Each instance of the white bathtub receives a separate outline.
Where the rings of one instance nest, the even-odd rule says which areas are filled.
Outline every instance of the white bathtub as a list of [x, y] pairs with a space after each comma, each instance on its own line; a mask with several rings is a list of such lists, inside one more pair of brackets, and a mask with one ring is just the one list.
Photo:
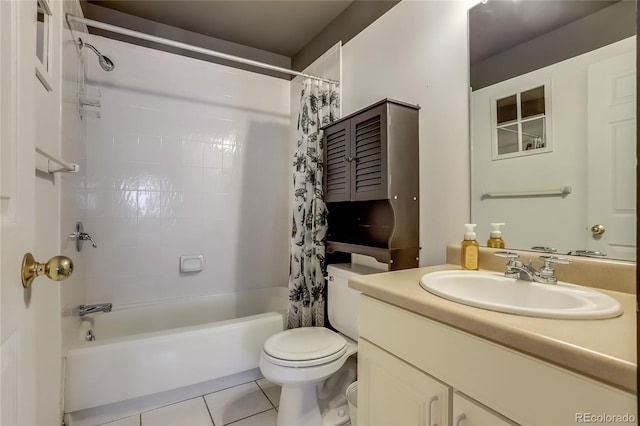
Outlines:
[[[193, 299], [139, 306], [134, 308], [114, 308], [113, 312], [87, 315], [81, 321], [77, 340], [66, 354], [65, 412], [71, 412], [127, 400], [196, 384], [257, 368], [262, 348], [266, 338], [284, 329], [288, 296], [286, 287], [274, 287], [245, 292], [199, 297]], [[95, 336], [96, 341], [88, 341], [84, 338], [90, 329]]]

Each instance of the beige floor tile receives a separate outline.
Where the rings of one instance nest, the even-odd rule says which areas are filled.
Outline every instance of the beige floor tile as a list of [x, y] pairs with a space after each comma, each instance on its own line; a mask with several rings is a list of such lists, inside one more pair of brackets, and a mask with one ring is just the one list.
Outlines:
[[171, 405], [147, 412], [142, 413], [142, 426], [213, 426], [213, 424], [205, 403], [202, 397], [192, 399]]
[[234, 423], [230, 426], [276, 426], [277, 412], [273, 409], [266, 411], [261, 413], [241, 420]]
[[246, 384], [240, 385], [207, 395], [204, 397], [211, 413], [213, 419], [216, 426], [221, 426], [256, 414], [272, 408], [271, 404], [254, 381]]
[[264, 378], [263, 378], [256, 381], [259, 387], [263, 390], [267, 397], [270, 401], [276, 408], [279, 406], [279, 402], [281, 393], [281, 386], [271, 382]]
[[140, 415], [136, 415], [129, 417], [125, 418], [115, 421], [104, 424], [101, 426], [140, 426]]

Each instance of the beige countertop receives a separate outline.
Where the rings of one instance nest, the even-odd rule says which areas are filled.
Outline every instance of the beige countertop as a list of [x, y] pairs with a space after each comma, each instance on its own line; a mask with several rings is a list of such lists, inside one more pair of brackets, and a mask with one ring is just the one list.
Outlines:
[[617, 318], [598, 320], [567, 320], [536, 318], [507, 314], [471, 307], [441, 298], [420, 288], [419, 281], [424, 274], [435, 271], [460, 268], [454, 264], [437, 266], [358, 276], [350, 279], [349, 286], [367, 295], [478, 336], [607, 383], [629, 392], [636, 393], [637, 386], [636, 379], [637, 360], [636, 355], [636, 299], [634, 294], [600, 290], [621, 302], [624, 313]]

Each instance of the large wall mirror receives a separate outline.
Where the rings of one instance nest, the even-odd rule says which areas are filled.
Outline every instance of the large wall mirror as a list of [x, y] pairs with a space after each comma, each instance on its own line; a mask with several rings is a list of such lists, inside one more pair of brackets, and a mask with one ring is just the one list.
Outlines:
[[508, 248], [554, 252], [558, 254], [576, 254], [635, 261], [636, 254], [636, 1], [487, 0], [469, 10], [470, 66], [471, 214], [481, 245], [488, 239], [491, 222], [504, 222], [503, 237]]

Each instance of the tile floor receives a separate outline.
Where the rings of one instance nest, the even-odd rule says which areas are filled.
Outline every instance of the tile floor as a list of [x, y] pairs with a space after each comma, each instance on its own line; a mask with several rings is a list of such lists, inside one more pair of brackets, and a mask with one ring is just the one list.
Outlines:
[[280, 397], [280, 387], [264, 379], [258, 380], [185, 401], [170, 405], [112, 422], [104, 424], [104, 426], [222, 426], [231, 424], [235, 426], [275, 426], [278, 404]]

